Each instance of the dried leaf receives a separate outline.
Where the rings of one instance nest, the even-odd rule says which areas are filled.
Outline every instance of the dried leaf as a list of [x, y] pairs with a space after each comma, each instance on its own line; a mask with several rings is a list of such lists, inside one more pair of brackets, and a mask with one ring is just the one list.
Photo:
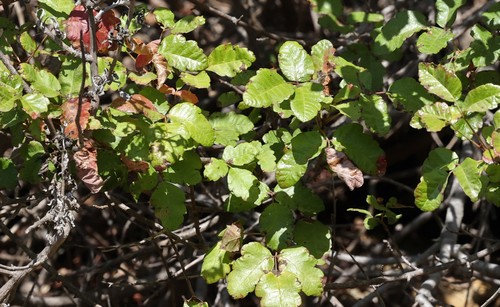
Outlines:
[[222, 235], [221, 244], [221, 249], [223, 249], [229, 252], [237, 252], [240, 250], [242, 242], [242, 230], [241, 225], [235, 224], [230, 224], [232, 225], [228, 225]]
[[340, 179], [346, 183], [350, 190], [353, 190], [362, 186], [364, 182], [363, 174], [348, 158], [343, 152], [339, 152], [332, 148], [325, 148], [327, 162], [331, 170], [338, 175]]
[[323, 60], [322, 71], [321, 71], [323, 78], [322, 84], [324, 88], [323, 92], [324, 92], [325, 96], [330, 96], [329, 84], [331, 81], [331, 73], [333, 72], [334, 68], [334, 64], [330, 59], [334, 54], [336, 50], [335, 48], [331, 47], [324, 51]]
[[97, 158], [97, 151], [92, 140], [85, 140], [82, 148], [73, 154], [73, 159], [74, 159], [77, 172], [77, 175], [84, 183], [90, 190], [93, 193], [97, 193], [101, 189], [104, 184], [104, 180], [100, 176], [98, 173]]
[[[71, 98], [62, 104], [61, 108], [62, 110], [62, 115], [61, 119], [65, 125], [64, 134], [68, 137], [74, 139], [78, 139], [78, 131], [76, 123], [76, 118], [78, 110], [78, 104], [79, 98]], [[90, 101], [86, 98], [82, 98], [82, 104], [81, 108], [79, 121], [82, 131], [85, 129], [89, 121], [91, 105]]]
[[155, 53], [152, 58], [152, 61], [157, 73], [158, 78], [157, 81], [157, 88], [161, 87], [163, 85], [170, 74], [170, 70], [168, 68], [168, 64], [164, 57], [161, 55], [157, 53]]

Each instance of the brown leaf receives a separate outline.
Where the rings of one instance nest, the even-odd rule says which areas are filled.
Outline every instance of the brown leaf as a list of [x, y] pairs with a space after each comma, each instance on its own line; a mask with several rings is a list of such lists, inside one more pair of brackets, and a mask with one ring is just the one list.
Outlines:
[[74, 153], [73, 158], [74, 159], [77, 172], [77, 175], [84, 183], [90, 190], [93, 193], [97, 193], [101, 189], [104, 184], [104, 180], [100, 176], [98, 173], [97, 158], [97, 151], [92, 140], [84, 140], [84, 145], [81, 149]]
[[157, 53], [155, 53], [152, 58], [152, 61], [157, 73], [158, 78], [157, 83], [157, 88], [161, 87], [165, 82], [170, 74], [170, 70], [168, 68], [168, 64], [164, 57], [161, 55]]
[[331, 47], [324, 51], [322, 69], [321, 73], [323, 77], [323, 81], [322, 84], [324, 89], [323, 91], [326, 96], [330, 95], [329, 83], [331, 82], [331, 75], [333, 71], [334, 67], [334, 63], [331, 61], [331, 57], [333, 57], [335, 53], [335, 48]]
[[[76, 117], [78, 110], [78, 104], [79, 98], [72, 98], [64, 102], [61, 107], [62, 111], [61, 121], [65, 124], [64, 134], [68, 137], [74, 139], [78, 139], [78, 131], [76, 123]], [[82, 131], [85, 129], [88, 123], [90, 115], [91, 104], [88, 98], [82, 98], [82, 104], [81, 108], [79, 121]]]
[[110, 106], [114, 108], [124, 112], [136, 114], [141, 113], [147, 115], [146, 113], [148, 109], [150, 110], [157, 111], [157, 110], [153, 103], [149, 99], [144, 96], [140, 94], [133, 94], [128, 101], [123, 98], [118, 98], [113, 101]]
[[198, 103], [198, 99], [196, 95], [193, 93], [187, 90], [180, 90], [178, 91], [174, 88], [167, 86], [169, 85], [163, 84], [157, 89], [161, 92], [168, 95], [174, 95], [179, 97], [183, 100], [194, 104]]
[[340, 179], [346, 183], [350, 190], [353, 190], [362, 186], [364, 182], [363, 174], [348, 158], [343, 152], [339, 152], [332, 148], [325, 148], [326, 155], [326, 159], [329, 166], [332, 171], [337, 174]]
[[229, 252], [237, 252], [240, 250], [242, 242], [243, 237], [242, 236], [242, 230], [241, 225], [239, 225], [234, 223], [232, 224], [227, 226], [223, 233], [221, 241], [221, 249], [223, 249]]
[[124, 155], [122, 155], [121, 158], [122, 161], [125, 165], [130, 171], [135, 171], [144, 172], [149, 169], [149, 165], [147, 162], [143, 161], [135, 161], [131, 160]]

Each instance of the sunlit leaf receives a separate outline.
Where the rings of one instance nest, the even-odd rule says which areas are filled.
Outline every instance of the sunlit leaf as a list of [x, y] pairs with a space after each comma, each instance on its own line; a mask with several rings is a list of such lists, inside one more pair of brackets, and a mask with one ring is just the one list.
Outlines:
[[480, 195], [482, 188], [482, 183], [480, 175], [482, 171], [481, 162], [468, 157], [454, 169], [453, 172], [465, 193], [473, 202], [477, 201]]
[[180, 124], [184, 126], [187, 130], [192, 138], [197, 142], [205, 146], [209, 146], [213, 144], [214, 138], [214, 131], [208, 120], [206, 118], [201, 112], [201, 109], [194, 105], [190, 103], [181, 103], [176, 105], [169, 110], [168, 116], [172, 121]]
[[413, 78], [406, 77], [397, 80], [390, 86], [388, 95], [395, 105], [396, 104], [402, 105], [405, 110], [412, 113], [416, 112], [419, 109], [426, 105], [432, 104], [435, 100], [425, 89], [425, 88]]
[[291, 272], [298, 278], [302, 291], [307, 295], [321, 296], [323, 289], [322, 279], [324, 275], [322, 271], [316, 267], [317, 261], [308, 251], [305, 247], [294, 247], [292, 248], [284, 249], [279, 256], [279, 269], [283, 272]]
[[228, 44], [224, 44], [219, 46], [214, 49], [208, 57], [208, 65], [207, 70], [214, 72], [220, 76], [234, 77], [238, 73], [247, 69], [255, 60], [255, 56], [251, 50], [234, 45]]
[[254, 242], [243, 245], [241, 252], [242, 256], [235, 261], [232, 266], [232, 270], [227, 277], [227, 289], [230, 295], [234, 298], [242, 298], [254, 291], [257, 284], [263, 275], [273, 269], [274, 261], [270, 251], [259, 243]]
[[462, 89], [462, 84], [459, 78], [452, 72], [440, 65], [435, 66], [430, 63], [419, 63], [419, 81], [430, 93], [434, 94], [447, 101], [454, 102], [460, 98]]
[[291, 108], [294, 114], [297, 118], [303, 122], [306, 122], [313, 119], [317, 115], [321, 108], [322, 94], [323, 88], [319, 84], [313, 83], [306, 83], [295, 88], [295, 94], [292, 99], [290, 103]]
[[188, 15], [177, 21], [171, 28], [171, 33], [175, 34], [188, 33], [194, 30], [205, 23], [205, 18], [202, 16], [198, 16]]
[[216, 181], [225, 176], [227, 176], [226, 175], [228, 171], [228, 167], [225, 161], [219, 159], [213, 158], [212, 157], [209, 163], [205, 165], [204, 172], [204, 177], [212, 181]]
[[230, 262], [229, 257], [227, 251], [221, 248], [221, 242], [218, 242], [206, 255], [203, 261], [201, 269], [201, 275], [205, 280], [209, 284], [215, 283], [226, 276], [230, 271]]
[[167, 60], [168, 64], [182, 71], [190, 70], [191, 71], [197, 71], [205, 69], [207, 66], [207, 57], [199, 47], [196, 41], [189, 40], [187, 41], [183, 36], [172, 34], [162, 39], [158, 51]]
[[436, 19], [436, 24], [443, 28], [450, 26], [454, 23], [457, 9], [461, 7], [465, 2], [465, 0], [436, 0], [436, 12], [437, 10]]
[[246, 201], [250, 195], [250, 189], [254, 186], [258, 186], [258, 181], [256, 177], [248, 170], [240, 168], [235, 168], [233, 167], [229, 169], [227, 178], [229, 190], [236, 196], [241, 198]]
[[446, 47], [448, 43], [454, 36], [452, 32], [435, 27], [431, 27], [425, 32], [420, 35], [417, 41], [417, 47], [420, 52], [426, 54], [436, 54], [442, 49]]
[[294, 91], [294, 86], [285, 82], [285, 81], [276, 71], [268, 69], [259, 69], [256, 75], [251, 78], [246, 91], [243, 95], [243, 100], [246, 105], [253, 107], [268, 107], [275, 103], [280, 103], [291, 96]]
[[293, 81], [305, 82], [310, 80], [312, 75], [314, 72], [314, 65], [313, 61], [311, 57], [304, 49], [301, 45], [294, 41], [287, 41], [280, 47], [278, 56], [278, 60], [280, 68], [283, 73], [288, 80]]
[[281, 306], [300, 306], [302, 301], [299, 294], [300, 290], [300, 285], [295, 274], [288, 272], [284, 272], [278, 275], [270, 272], [262, 276], [254, 292], [257, 296], [262, 298], [260, 304], [262, 307]]
[[469, 91], [463, 102], [459, 102], [458, 104], [464, 111], [473, 112], [485, 112], [496, 108], [500, 102], [500, 85], [490, 83], [486, 83], [488, 84], [481, 85]]

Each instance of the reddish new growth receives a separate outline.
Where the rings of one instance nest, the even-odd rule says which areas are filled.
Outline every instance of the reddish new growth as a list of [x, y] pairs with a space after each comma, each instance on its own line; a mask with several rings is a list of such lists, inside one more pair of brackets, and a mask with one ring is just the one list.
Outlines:
[[[75, 49], [81, 49], [80, 42], [80, 37], [83, 33], [83, 43], [86, 51], [90, 50], [90, 30], [88, 20], [88, 16], [86, 8], [82, 5], [79, 5], [74, 8], [66, 22], [66, 34]], [[110, 32], [112, 37], [116, 32], [116, 27], [120, 21], [114, 14], [114, 13], [111, 9], [103, 14], [100, 20], [96, 20], [96, 33], [97, 51], [100, 55], [116, 49], [118, 44], [109, 40]], [[93, 10], [93, 15], [97, 16], [97, 11]]]

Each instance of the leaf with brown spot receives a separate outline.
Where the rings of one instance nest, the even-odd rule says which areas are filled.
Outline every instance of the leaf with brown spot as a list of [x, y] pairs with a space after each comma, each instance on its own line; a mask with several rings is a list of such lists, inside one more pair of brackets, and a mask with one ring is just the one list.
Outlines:
[[[78, 139], [78, 129], [76, 123], [76, 118], [78, 110], [78, 104], [79, 98], [71, 98], [62, 104], [61, 108], [62, 112], [61, 121], [65, 124], [64, 133], [66, 136], [72, 139]], [[82, 131], [85, 129], [89, 121], [91, 105], [90, 101], [86, 98], [82, 98], [82, 104], [81, 108], [79, 121]]]
[[153, 103], [149, 99], [144, 96], [140, 94], [132, 94], [129, 100], [120, 97], [116, 99], [112, 102], [110, 106], [116, 109], [124, 112], [129, 113], [135, 114], [142, 113], [146, 115], [147, 110], [157, 111], [157, 110]]
[[337, 174], [340, 179], [346, 183], [350, 190], [353, 190], [362, 186], [364, 182], [363, 174], [348, 158], [343, 152], [339, 152], [332, 148], [325, 148], [326, 155], [326, 159], [329, 166], [332, 171]]
[[80, 178], [85, 185], [89, 188], [92, 193], [97, 193], [101, 189], [104, 184], [104, 180], [102, 178], [98, 173], [97, 158], [97, 151], [92, 140], [86, 139], [81, 149], [74, 153], [73, 158], [75, 162], [76, 169], [78, 178]]

